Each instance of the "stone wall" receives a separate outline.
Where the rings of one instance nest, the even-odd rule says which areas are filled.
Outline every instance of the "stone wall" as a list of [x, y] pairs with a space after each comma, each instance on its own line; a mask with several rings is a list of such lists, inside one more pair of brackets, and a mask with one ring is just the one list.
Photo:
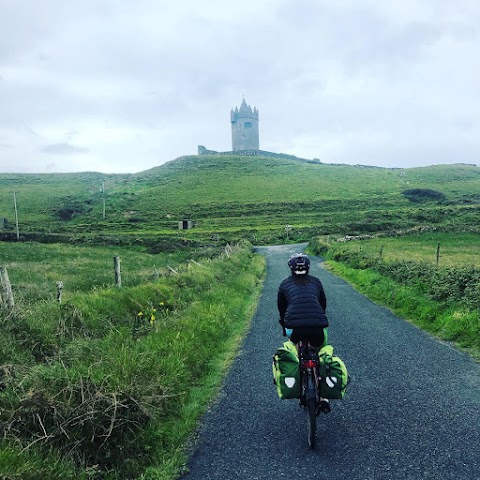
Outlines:
[[256, 156], [276, 158], [283, 158], [295, 160], [304, 162], [309, 163], [317, 164], [321, 163], [319, 159], [314, 159], [312, 160], [300, 158], [293, 155], [278, 153], [271, 152], [260, 150], [250, 150], [230, 151], [226, 151], [220, 152], [206, 149], [203, 145], [198, 145], [198, 155], [225, 155], [248, 156]]

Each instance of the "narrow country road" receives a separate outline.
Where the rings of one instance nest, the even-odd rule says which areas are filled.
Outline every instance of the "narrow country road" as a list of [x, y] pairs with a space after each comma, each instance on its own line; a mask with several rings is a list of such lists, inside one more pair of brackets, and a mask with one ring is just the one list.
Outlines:
[[337, 354], [344, 360], [353, 379], [345, 400], [333, 401], [332, 413], [318, 418], [317, 450], [309, 451], [306, 435], [306, 419], [296, 400], [279, 400], [272, 382], [271, 358], [276, 348], [284, 341], [277, 321], [276, 296], [279, 283], [288, 273], [287, 260], [291, 254], [301, 250], [305, 244], [257, 248], [267, 258], [267, 277], [252, 327], [230, 372], [218, 400], [204, 417], [197, 442], [188, 465], [190, 472], [183, 477], [187, 480], [323, 479], [328, 480], [480, 480], [480, 367], [465, 354], [437, 340], [364, 297], [345, 282], [322, 268], [320, 257], [312, 257], [311, 273], [322, 280], [328, 300], [327, 312], [330, 322], [329, 336]]

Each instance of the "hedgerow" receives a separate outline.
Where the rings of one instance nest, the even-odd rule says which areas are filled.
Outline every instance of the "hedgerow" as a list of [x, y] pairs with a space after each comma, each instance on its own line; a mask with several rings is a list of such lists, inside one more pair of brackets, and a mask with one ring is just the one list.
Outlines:
[[361, 290], [410, 318], [424, 328], [439, 334], [444, 338], [457, 341], [462, 345], [467, 347], [480, 348], [480, 269], [473, 266], [462, 265], [453, 267], [442, 267], [423, 262], [407, 261], [386, 261], [379, 255], [368, 254], [360, 250], [346, 249], [340, 244], [323, 242], [317, 239], [308, 246], [313, 253], [320, 254], [335, 264], [338, 262], [346, 268], [333, 267], [335, 271], [362, 288]]
[[438, 267], [434, 265], [421, 262], [406, 261], [386, 262], [381, 257], [366, 254], [361, 251], [344, 250], [340, 248], [328, 249], [327, 244], [322, 244], [314, 243], [315, 253], [325, 255], [328, 251], [328, 258], [343, 263], [351, 268], [360, 269], [372, 269], [390, 278], [396, 282], [403, 285], [415, 286], [432, 298], [448, 306], [453, 304], [460, 303], [470, 308], [480, 308], [480, 269], [470, 266], [446, 267]]

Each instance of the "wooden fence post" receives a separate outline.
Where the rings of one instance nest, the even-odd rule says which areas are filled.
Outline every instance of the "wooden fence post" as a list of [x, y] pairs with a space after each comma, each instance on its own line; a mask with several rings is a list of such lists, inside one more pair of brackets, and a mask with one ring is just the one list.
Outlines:
[[61, 303], [62, 299], [62, 293], [64, 285], [62, 281], [57, 281], [56, 284], [57, 291], [56, 298], [57, 302]]
[[15, 213], [16, 229], [17, 241], [19, 241], [19, 229], [18, 214], [16, 196], [16, 192], [13, 192], [14, 196], [14, 207]]
[[440, 243], [439, 241], [437, 245], [436, 258], [436, 263], [437, 267], [439, 265], [440, 251]]
[[9, 308], [13, 308], [15, 304], [14, 301], [13, 294], [8, 274], [6, 267], [0, 265], [0, 278], [2, 286], [3, 286], [2, 299], [6, 304]]
[[114, 260], [115, 280], [115, 286], [117, 287], [121, 287], [121, 276], [120, 261], [120, 257], [118, 256], [114, 256]]

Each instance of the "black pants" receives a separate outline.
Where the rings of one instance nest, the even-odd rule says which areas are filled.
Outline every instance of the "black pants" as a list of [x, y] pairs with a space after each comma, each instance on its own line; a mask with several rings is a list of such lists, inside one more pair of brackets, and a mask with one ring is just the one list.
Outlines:
[[293, 329], [290, 339], [292, 342], [297, 343], [300, 341], [309, 341], [312, 346], [319, 348], [323, 346], [327, 339], [327, 329], [319, 327], [302, 327]]

